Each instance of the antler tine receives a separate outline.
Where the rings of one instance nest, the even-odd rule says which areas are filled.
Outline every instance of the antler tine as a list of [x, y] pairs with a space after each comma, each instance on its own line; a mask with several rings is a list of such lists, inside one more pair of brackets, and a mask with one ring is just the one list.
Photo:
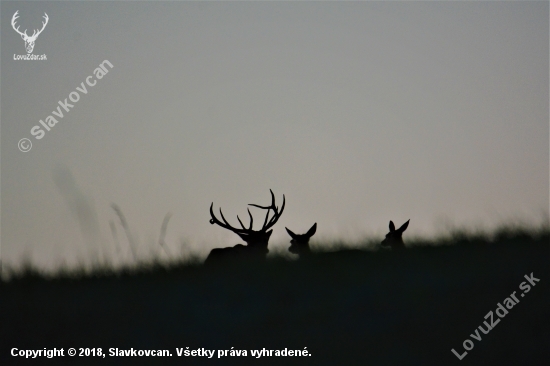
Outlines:
[[245, 226], [243, 224], [238, 215], [237, 214], [237, 218], [243, 230], [246, 230]]
[[275, 212], [273, 217], [271, 219], [267, 225], [263, 230], [266, 230], [270, 228], [275, 225], [275, 224], [278, 220], [282, 214], [284, 210], [285, 204], [285, 197], [283, 194], [283, 203], [281, 207], [281, 211], [279, 213], [277, 207], [275, 207], [274, 212]]
[[250, 218], [250, 225], [249, 230], [252, 230], [253, 226], [253, 219], [252, 214], [251, 214], [249, 209], [247, 208], [248, 213]]
[[234, 231], [240, 229], [233, 228], [228, 222], [225, 218], [221, 209], [221, 206], [219, 210], [220, 212], [220, 216], [221, 214], [222, 220], [223, 220], [227, 227], [228, 228]]
[[[216, 224], [227, 229], [232, 229], [231, 227], [226, 221], [222, 213], [222, 218], [225, 222], [226, 223], [221, 222], [215, 215], [213, 211], [213, 201], [210, 208], [211, 219], [208, 221], [212, 224]], [[220, 209], [220, 214], [221, 212], [221, 207]]]
[[12, 18], [12, 19], [11, 23], [13, 27], [15, 27], [16, 19], [20, 18], [19, 17], [18, 13], [18, 9], [14, 14]]
[[[246, 228], [240, 219], [240, 218], [237, 214], [237, 218], [242, 228], [242, 230], [248, 231], [252, 230], [253, 222], [253, 218], [249, 210], [248, 209], [248, 213], [250, 218], [250, 225], [248, 229]], [[221, 207], [220, 209], [220, 213], [222, 214], [222, 218], [223, 218], [223, 214], [221, 212]], [[224, 219], [224, 220], [226, 223], [228, 222]]]
[[275, 197], [273, 192], [270, 188], [271, 198], [272, 196], [272, 202], [271, 206], [274, 207], [275, 205]]
[[234, 232], [238, 234], [243, 234], [247, 232], [248, 230], [244, 228], [244, 226], [238, 216], [237, 216], [241, 225], [244, 229], [240, 229], [232, 227], [225, 218], [221, 209], [220, 207], [220, 214], [223, 221], [223, 222], [218, 219], [215, 215], [213, 211], [213, 204], [212, 202], [210, 209], [211, 218], [209, 222], [212, 224], [216, 224], [224, 228]]
[[221, 223], [216, 217], [214, 213], [213, 212], [213, 203], [212, 201], [210, 209], [211, 219], [208, 221], [212, 224], [216, 224], [220, 225]]
[[271, 205], [266, 206], [262, 206], [257, 204], [248, 204], [251, 206], [257, 207], [263, 209], [271, 209], [275, 207], [275, 198], [273, 193], [271, 189], [270, 188], [270, 192], [272, 197], [272, 201]]
[[267, 211], [263, 226], [262, 225], [262, 229], [263, 231], [266, 227], [266, 223], [267, 224], [270, 211], [269, 207], [268, 210], [269, 211]]

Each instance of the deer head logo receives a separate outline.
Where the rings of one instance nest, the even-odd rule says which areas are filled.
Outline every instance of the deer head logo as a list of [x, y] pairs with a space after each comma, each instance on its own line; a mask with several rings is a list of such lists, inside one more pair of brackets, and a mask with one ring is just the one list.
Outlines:
[[44, 29], [47, 24], [49, 19], [47, 13], [42, 17], [46, 20], [41, 24], [43, 24], [42, 29], [38, 30], [34, 30], [33, 35], [28, 37], [27, 33], [27, 29], [23, 32], [19, 31], [19, 25], [16, 29], [16, 19], [19, 18], [18, 11], [16, 11], [12, 18], [11, 24], [14, 30], [19, 34], [20, 34], [25, 43], [25, 47], [28, 54], [31, 54], [34, 48], [36, 39]]

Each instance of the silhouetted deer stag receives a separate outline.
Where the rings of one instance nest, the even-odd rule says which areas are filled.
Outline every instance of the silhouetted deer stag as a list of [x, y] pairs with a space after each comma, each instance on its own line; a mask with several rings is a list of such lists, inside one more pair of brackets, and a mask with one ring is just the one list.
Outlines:
[[394, 249], [405, 249], [404, 243], [402, 237], [403, 232], [407, 229], [410, 220], [406, 221], [400, 228], [396, 230], [393, 222], [391, 220], [389, 223], [389, 228], [390, 232], [386, 236], [384, 240], [381, 243], [382, 246], [388, 246]]
[[311, 250], [309, 246], [309, 240], [316, 232], [317, 225], [316, 223], [304, 234], [296, 234], [287, 228], [285, 226], [286, 232], [290, 235], [292, 239], [290, 243], [291, 245], [288, 250], [292, 253], [298, 255], [302, 258], [308, 257], [312, 254]]
[[[284, 211], [285, 203], [285, 197], [283, 194], [283, 202], [280, 211], [275, 204], [275, 196], [270, 188], [272, 200], [271, 205], [266, 206], [262, 206], [255, 204], [248, 204], [252, 206], [267, 210], [267, 213], [261, 230], [253, 230], [253, 216], [247, 208], [250, 219], [250, 224], [247, 229], [237, 215], [237, 218], [242, 228], [236, 228], [230, 225], [225, 218], [220, 207], [220, 214], [223, 222], [216, 217], [213, 211], [213, 202], [209, 210], [211, 215], [210, 224], [216, 224], [237, 234], [242, 240], [246, 242], [246, 245], [238, 244], [232, 247], [220, 248], [216, 248], [211, 251], [204, 263], [206, 265], [216, 262], [239, 259], [247, 259], [264, 260], [268, 252], [268, 242], [273, 230], [270, 230], [276, 223]], [[269, 219], [271, 209], [274, 215]]]

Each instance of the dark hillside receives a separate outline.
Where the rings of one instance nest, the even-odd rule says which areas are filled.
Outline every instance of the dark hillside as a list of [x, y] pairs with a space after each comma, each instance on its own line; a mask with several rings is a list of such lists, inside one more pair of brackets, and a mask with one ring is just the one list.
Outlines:
[[[159, 268], [135, 274], [108, 275], [76, 279], [64, 278], [49, 280], [27, 276], [1, 285], [0, 317], [2, 350], [0, 365], [94, 365], [213, 364], [226, 363], [237, 364], [390, 365], [545, 365], [550, 359], [550, 239], [546, 234], [536, 238], [520, 236], [489, 244], [477, 243], [436, 247], [417, 247], [401, 251], [355, 252], [345, 255], [320, 255], [306, 261], [271, 260], [264, 264], [245, 263], [209, 268], [189, 266], [167, 271]], [[28, 360], [9, 356], [11, 347], [26, 349], [100, 347], [105, 354], [109, 348], [170, 350], [172, 357], [64, 357]], [[519, 301], [488, 334], [479, 333], [481, 340], [472, 339], [478, 326], [482, 326], [486, 316], [515, 291]], [[177, 357], [176, 348], [247, 350], [247, 357]], [[276, 350], [289, 349], [303, 351], [306, 346], [311, 357], [253, 357], [250, 350], [263, 348]], [[531, 272], [539, 281], [526, 294], [519, 286]], [[460, 355], [465, 352], [463, 342], [469, 338], [474, 346], [461, 361], [450, 351], [454, 348]]]

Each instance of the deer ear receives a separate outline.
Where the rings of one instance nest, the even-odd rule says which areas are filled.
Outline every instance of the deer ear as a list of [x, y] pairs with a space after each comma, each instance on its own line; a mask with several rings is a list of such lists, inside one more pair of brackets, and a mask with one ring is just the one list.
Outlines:
[[410, 218], [408, 221], [401, 226], [398, 230], [398, 231], [402, 233], [403, 232], [406, 230], [409, 224]]
[[393, 222], [393, 221], [390, 220], [389, 224], [389, 228], [390, 232], [394, 232], [395, 230], [395, 226]]
[[285, 227], [285, 228], [287, 232], [293, 239], [297, 239], [296, 236], [296, 234], [292, 232], [292, 231]]
[[267, 238], [269, 238], [272, 233], [272, 230], [270, 230], [266, 232]]
[[305, 235], [309, 237], [313, 236], [316, 232], [316, 229], [317, 227], [315, 222], [313, 225], [308, 231]]

